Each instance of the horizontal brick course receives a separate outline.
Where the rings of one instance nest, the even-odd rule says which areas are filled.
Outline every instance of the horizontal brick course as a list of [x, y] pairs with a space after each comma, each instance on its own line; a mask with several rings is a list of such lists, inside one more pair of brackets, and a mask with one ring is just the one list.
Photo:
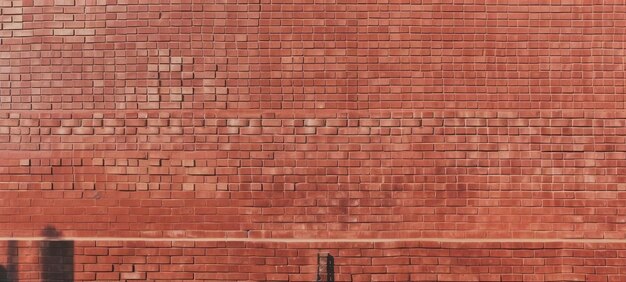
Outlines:
[[[63, 200], [69, 195], [62, 191], [76, 191], [76, 200], [96, 209], [97, 215], [86, 209], [80, 216], [100, 216], [104, 222], [123, 220], [109, 213], [127, 197], [141, 207], [143, 199], [161, 198], [156, 205], [161, 228], [174, 230], [207, 201], [190, 202], [178, 207], [169, 205], [168, 200], [220, 197], [211, 207], [217, 215], [220, 208], [233, 207], [225, 224], [216, 216], [212, 223], [195, 228], [180, 228], [192, 232], [232, 231], [245, 225], [256, 232], [300, 237], [311, 229], [318, 236], [329, 236], [336, 231], [369, 234], [380, 234], [435, 237], [464, 237], [621, 238], [623, 183], [624, 133], [620, 127], [626, 117], [622, 112], [588, 112], [531, 111], [509, 112], [469, 111], [372, 113], [355, 111], [322, 113], [282, 112], [269, 118], [255, 113], [141, 112], [116, 112], [54, 114], [32, 113], [7, 114], [7, 133], [0, 137], [6, 149], [0, 162], [2, 188], [9, 198], [33, 198], [37, 190], [50, 190], [48, 198]], [[17, 202], [13, 208], [23, 208], [57, 221], [84, 235], [100, 228], [80, 225], [81, 220], [65, 212], [49, 212], [45, 201], [35, 208], [31, 202]], [[122, 225], [106, 232], [128, 231], [135, 236], [143, 226], [129, 227]], [[85, 192], [94, 191], [111, 202], [92, 202]], [[94, 129], [94, 135], [80, 136], [76, 129]], [[172, 135], [158, 130], [179, 128], [182, 134]], [[243, 129], [259, 129], [256, 134], [246, 134]], [[199, 223], [208, 220], [204, 216], [190, 221]], [[312, 199], [310, 203], [298, 203], [305, 198]], [[57, 132], [68, 129], [67, 136]], [[7, 224], [6, 231], [16, 228]]]
[[[259, 1], [225, 4], [208, 1], [191, 4], [148, 3], [136, 1], [113, 3], [98, 1], [34, 1], [10, 0], [2, 7], [3, 75], [0, 79], [4, 89], [1, 110], [142, 109], [200, 109], [204, 108], [255, 109], [450, 109], [546, 109], [624, 109], [623, 63], [619, 39], [624, 5], [593, 5], [587, 2], [555, 3], [528, 2], [518, 5], [503, 3], [455, 3], [392, 1], [362, 3], [354, 2], [323, 4], [306, 1], [302, 3], [274, 3]], [[33, 44], [44, 48], [28, 48]]]

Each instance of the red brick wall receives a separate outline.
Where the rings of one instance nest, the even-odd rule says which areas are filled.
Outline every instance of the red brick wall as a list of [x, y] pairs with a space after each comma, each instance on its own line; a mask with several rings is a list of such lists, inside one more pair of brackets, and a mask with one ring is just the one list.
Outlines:
[[[5, 275], [47, 281], [57, 276], [44, 268], [46, 253], [39, 238], [46, 227], [55, 228], [71, 247], [60, 267], [78, 280], [313, 280], [315, 275], [317, 252], [328, 251], [335, 257], [337, 281], [401, 280], [625, 280], [626, 270], [620, 263], [626, 239], [626, 139], [625, 84], [626, 4], [582, 0], [506, 2], [494, 1], [347, 0], [343, 1], [83, 0], [1, 0], [0, 11], [0, 238], [19, 241], [18, 255], [6, 255]], [[17, 259], [16, 269], [8, 269], [10, 257]], [[366, 243], [371, 238], [388, 243]], [[160, 253], [150, 262], [150, 252]], [[226, 242], [236, 237], [245, 242]]]
[[[335, 258], [335, 281], [342, 281], [624, 281], [626, 277], [626, 244], [620, 243], [541, 242], [505, 242], [489, 241], [483, 242], [431, 241], [377, 242], [303, 242], [180, 241], [88, 240], [84, 241], [69, 241], [50, 247], [51, 242], [18, 242], [15, 247], [21, 255], [15, 263], [21, 271], [16, 276], [22, 281], [38, 281], [44, 276], [59, 278], [66, 274], [60, 269], [71, 270], [76, 281], [101, 281], [140, 280], [163, 281], [195, 280], [210, 281], [314, 281], [317, 269], [317, 253], [321, 250], [332, 252]], [[56, 262], [65, 261], [63, 267], [41, 272], [40, 262], [47, 257], [38, 255], [51, 248], [55, 251], [49, 252]], [[0, 245], [0, 256], [5, 257], [7, 243]], [[67, 254], [74, 254], [69, 261]]]

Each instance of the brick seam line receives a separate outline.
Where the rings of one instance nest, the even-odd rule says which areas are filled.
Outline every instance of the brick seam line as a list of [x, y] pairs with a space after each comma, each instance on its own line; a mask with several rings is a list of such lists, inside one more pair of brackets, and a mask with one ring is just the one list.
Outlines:
[[331, 238], [327, 239], [285, 238], [231, 238], [215, 237], [193, 238], [164, 238], [166, 237], [154, 238], [126, 237], [25, 237], [0, 237], [0, 241], [50, 241], [61, 240], [65, 241], [69, 240], [74, 241], [134, 241], [157, 242], [165, 241], [172, 242], [256, 242], [279, 243], [374, 243], [397, 242], [434, 242], [457, 243], [626, 243], [626, 239], [535, 239], [531, 238], [527, 239], [522, 238], [518, 239], [514, 238], [470, 238], [466, 239], [462, 238], [458, 239], [454, 238], [391, 238], [359, 239], [335, 239]]

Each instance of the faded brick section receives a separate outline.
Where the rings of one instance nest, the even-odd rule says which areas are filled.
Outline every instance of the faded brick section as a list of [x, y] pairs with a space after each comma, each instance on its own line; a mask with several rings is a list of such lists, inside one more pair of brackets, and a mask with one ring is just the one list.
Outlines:
[[[317, 253], [328, 252], [335, 258], [336, 281], [371, 281], [572, 280], [623, 281], [626, 237], [626, 4], [615, 1], [438, 1], [404, 0], [283, 1], [257, 0], [223, 1], [207, 0], [0, 0], [0, 237], [8, 240], [5, 254], [0, 244], [0, 281], [68, 280], [68, 270], [76, 280], [117, 281], [121, 280], [314, 281]], [[50, 225], [65, 237], [84, 240], [41, 244], [35, 237]], [[449, 239], [488, 239], [494, 243], [449, 243]], [[373, 238], [390, 240], [390, 245], [354, 242]], [[245, 238], [246, 242], [213, 242], [217, 238]], [[258, 242], [269, 238], [284, 242]]]

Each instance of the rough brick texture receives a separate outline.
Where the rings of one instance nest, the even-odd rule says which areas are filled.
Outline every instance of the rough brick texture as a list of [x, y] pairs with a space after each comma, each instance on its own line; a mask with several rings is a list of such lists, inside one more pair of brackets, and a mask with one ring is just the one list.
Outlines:
[[[464, 1], [388, 0], [298, 1], [254, 0], [0, 0], [0, 237], [5, 241], [15, 237], [21, 245], [17, 270], [7, 260], [0, 275], [20, 275], [20, 281], [66, 279], [64, 269], [69, 268], [77, 280], [313, 280], [315, 253], [323, 249], [335, 256], [337, 281], [412, 280], [626, 280], [622, 252], [626, 243], [626, 96], [625, 79], [626, 5], [617, 1], [566, 0], [556, 1]], [[38, 245], [42, 229], [54, 227], [73, 242], [59, 274], [40, 266], [55, 259], [57, 247], [49, 254]], [[391, 246], [356, 241], [373, 238], [390, 240]], [[245, 238], [246, 242], [218, 242], [217, 238]], [[493, 243], [461, 242], [473, 238], [489, 239]], [[257, 241], [298, 239], [300, 243]], [[432, 245], [422, 246], [418, 238], [430, 238]], [[449, 238], [458, 239], [458, 245], [446, 245]], [[160, 254], [151, 262], [150, 251]]]

